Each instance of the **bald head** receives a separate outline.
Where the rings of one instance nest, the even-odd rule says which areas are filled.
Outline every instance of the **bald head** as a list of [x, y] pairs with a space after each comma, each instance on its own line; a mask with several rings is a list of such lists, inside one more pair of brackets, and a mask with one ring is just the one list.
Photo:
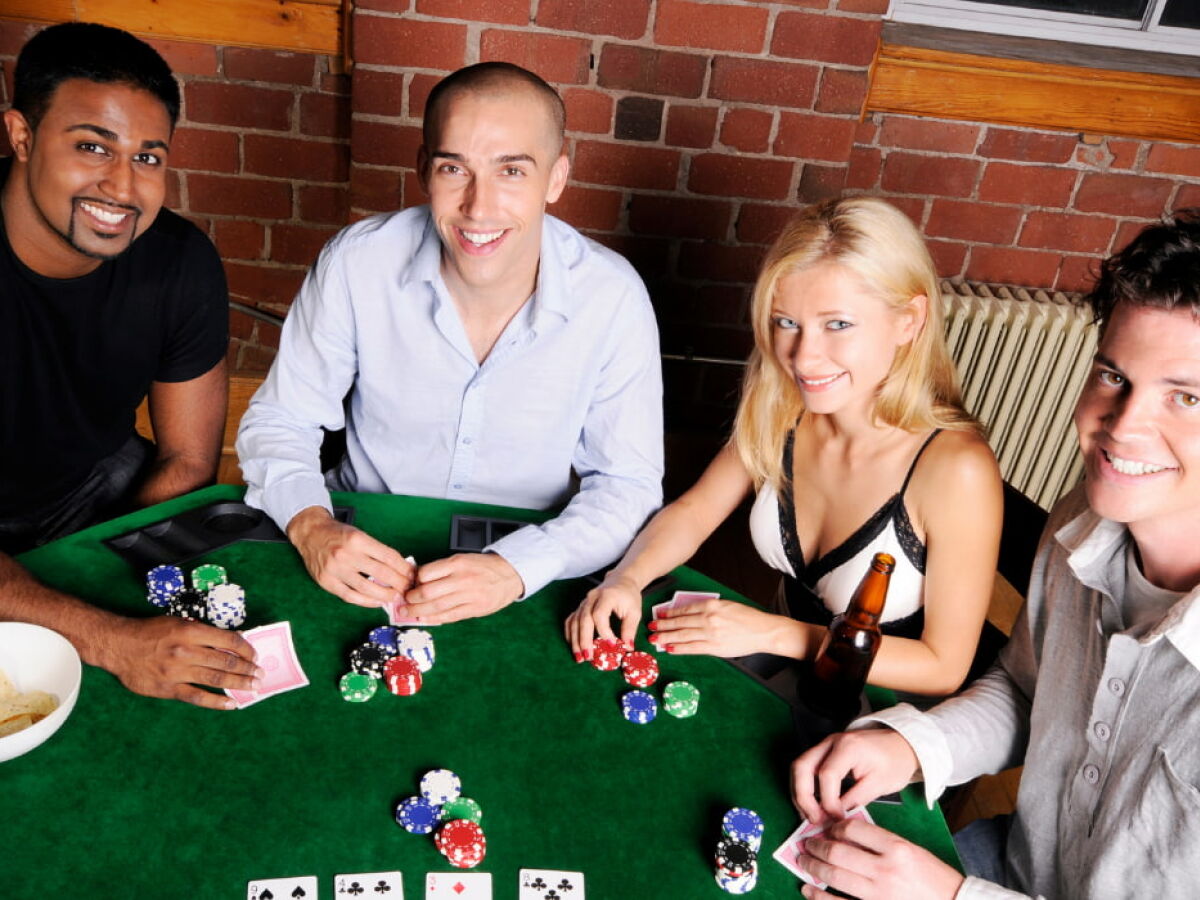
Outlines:
[[536, 74], [513, 64], [502, 62], [485, 62], [463, 68], [442, 79], [432, 90], [426, 102], [423, 124], [423, 142], [428, 149], [438, 146], [441, 126], [455, 99], [468, 94], [496, 98], [527, 97], [530, 102], [541, 104], [545, 111], [546, 135], [555, 157], [561, 152], [564, 138], [565, 110], [562, 100], [554, 89]]

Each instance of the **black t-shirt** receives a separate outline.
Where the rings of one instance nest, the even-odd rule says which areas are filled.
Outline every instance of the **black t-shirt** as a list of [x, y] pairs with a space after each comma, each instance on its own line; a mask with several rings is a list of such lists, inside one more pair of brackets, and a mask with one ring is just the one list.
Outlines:
[[[228, 295], [221, 261], [210, 241], [193, 224], [163, 208], [151, 226], [122, 255], [75, 279], [48, 279], [27, 268], [13, 253], [0, 216], [0, 517], [18, 515], [53, 502], [80, 484], [98, 461], [115, 452], [134, 432], [136, 410], [153, 381], [180, 382], [199, 377], [223, 359], [228, 343]], [[0, 159], [0, 186], [6, 181], [11, 163]]]

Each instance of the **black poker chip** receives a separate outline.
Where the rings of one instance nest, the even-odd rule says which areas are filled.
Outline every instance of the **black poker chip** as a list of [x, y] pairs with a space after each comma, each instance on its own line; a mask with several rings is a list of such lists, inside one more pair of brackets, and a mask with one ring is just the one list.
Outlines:
[[191, 589], [186, 589], [181, 591], [169, 600], [166, 610], [168, 614], [174, 616], [194, 621], [202, 622], [206, 620], [207, 599], [198, 592]]
[[384, 671], [386, 664], [392, 655], [381, 647], [373, 643], [366, 643], [356, 647], [350, 652], [349, 660], [352, 671], [357, 672], [381, 679], [384, 677]]
[[748, 874], [754, 867], [758, 856], [748, 843], [726, 837], [718, 841], [715, 860], [718, 867], [729, 875], [741, 875]]

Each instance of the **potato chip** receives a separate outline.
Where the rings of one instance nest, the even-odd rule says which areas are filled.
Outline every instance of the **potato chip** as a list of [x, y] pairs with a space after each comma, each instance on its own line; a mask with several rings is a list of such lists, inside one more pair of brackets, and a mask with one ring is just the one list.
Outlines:
[[44, 691], [37, 690], [24, 693], [18, 693], [4, 672], [0, 669], [0, 738], [31, 726], [57, 709], [59, 701], [55, 696]]
[[34, 724], [32, 717], [28, 715], [19, 715], [11, 718], [5, 721], [0, 721], [0, 738], [20, 731]]

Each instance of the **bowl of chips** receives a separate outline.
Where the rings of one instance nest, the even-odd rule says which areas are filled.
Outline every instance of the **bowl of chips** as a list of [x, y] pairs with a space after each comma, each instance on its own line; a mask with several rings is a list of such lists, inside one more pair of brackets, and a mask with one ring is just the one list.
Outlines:
[[69, 641], [53, 630], [32, 624], [7, 622], [0, 624], [0, 763], [18, 757], [40, 745], [56, 732], [66, 720], [75, 704], [81, 683], [81, 664], [78, 654]]

